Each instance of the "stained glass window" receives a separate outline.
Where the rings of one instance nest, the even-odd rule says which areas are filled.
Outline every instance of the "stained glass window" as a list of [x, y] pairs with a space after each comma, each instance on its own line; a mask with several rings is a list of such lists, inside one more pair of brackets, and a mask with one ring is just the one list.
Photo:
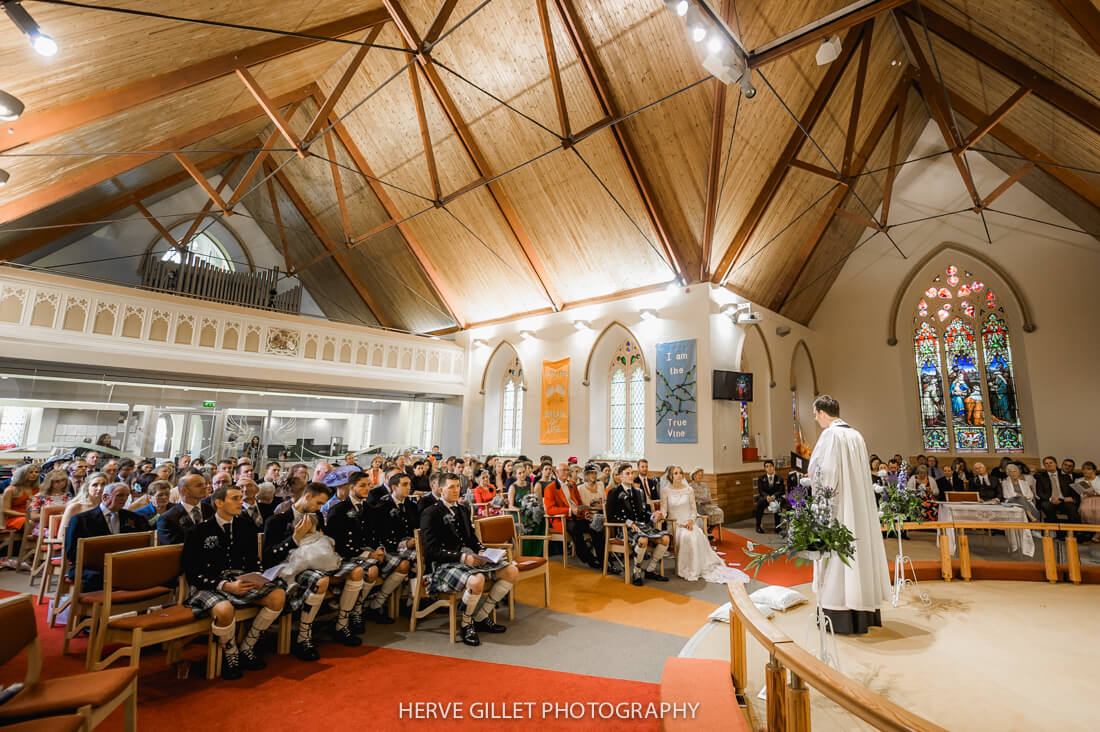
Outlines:
[[748, 402], [742, 401], [740, 405], [741, 443], [743, 449], [750, 446], [749, 404]]
[[630, 338], [621, 343], [611, 360], [609, 376], [609, 452], [616, 457], [637, 458], [643, 454], [645, 445], [645, 383], [641, 357], [636, 345]]
[[522, 436], [523, 404], [523, 371], [521, 363], [517, 356], [509, 364], [505, 371], [502, 398], [501, 439], [501, 452], [505, 454], [519, 454]]
[[[914, 350], [919, 400], [923, 450], [929, 451], [985, 452], [991, 448], [999, 452], [1023, 452], [1023, 441], [1010, 343], [1009, 327], [995, 292], [970, 272], [951, 265], [935, 277], [916, 303], [914, 323]], [[957, 289], [953, 292], [937, 283], [946, 282]], [[954, 308], [948, 300], [956, 296], [961, 300]]]

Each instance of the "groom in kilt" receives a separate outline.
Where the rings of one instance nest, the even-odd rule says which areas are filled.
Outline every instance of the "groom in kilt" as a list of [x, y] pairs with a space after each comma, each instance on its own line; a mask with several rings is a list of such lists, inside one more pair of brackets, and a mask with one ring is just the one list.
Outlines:
[[419, 525], [420, 518], [417, 505], [409, 496], [411, 489], [411, 478], [405, 473], [394, 473], [388, 480], [388, 486], [376, 486], [368, 496], [369, 543], [382, 555], [381, 562], [377, 569], [378, 573], [384, 580], [379, 590], [371, 596], [366, 615], [373, 622], [384, 624], [394, 623], [394, 619], [389, 616], [386, 604], [391, 595], [398, 590], [413, 571], [416, 558], [414, 531]]
[[[637, 586], [643, 585], [643, 569], [645, 578], [657, 581], [668, 581], [668, 578], [656, 573], [658, 564], [667, 552], [670, 539], [668, 532], [654, 524], [663, 518], [660, 511], [650, 512], [648, 503], [642, 488], [633, 484], [633, 470], [629, 463], [619, 463], [615, 469], [615, 477], [619, 483], [608, 491], [606, 501], [606, 519], [608, 523], [626, 523], [626, 544], [634, 549], [635, 556], [632, 583]], [[653, 548], [649, 562], [645, 564], [645, 555]]]
[[[185, 538], [182, 554], [182, 568], [191, 589], [187, 602], [197, 617], [212, 615], [212, 632], [223, 649], [222, 677], [229, 680], [241, 678], [243, 669], [260, 670], [266, 666], [255, 646], [265, 630], [281, 615], [286, 599], [284, 587], [279, 581], [256, 584], [238, 579], [241, 575], [261, 571], [261, 565], [258, 553], [258, 533], [253, 520], [241, 515], [244, 495], [239, 487], [226, 485], [215, 490], [211, 498], [216, 511], [214, 515], [194, 527]], [[260, 606], [247, 635], [238, 647], [236, 641], [235, 608]]]
[[[458, 476], [452, 473], [446, 473], [441, 476], [440, 483], [442, 487], [440, 500], [426, 509], [419, 519], [424, 556], [430, 572], [427, 586], [428, 592], [434, 594], [463, 592], [463, 606], [460, 624], [462, 640], [466, 645], [475, 646], [480, 645], [478, 632], [503, 633], [507, 628], [492, 621], [489, 616], [496, 603], [505, 597], [518, 577], [518, 571], [513, 563], [505, 561], [492, 565], [478, 554], [484, 550], [473, 529], [469, 508], [460, 502], [460, 484]], [[483, 595], [487, 583], [493, 583], [488, 592]]]

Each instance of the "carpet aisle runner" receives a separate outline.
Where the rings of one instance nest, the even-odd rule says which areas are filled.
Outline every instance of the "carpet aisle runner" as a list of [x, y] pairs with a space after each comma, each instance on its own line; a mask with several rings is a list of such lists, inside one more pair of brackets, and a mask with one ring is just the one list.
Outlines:
[[[542, 718], [542, 702], [603, 702], [647, 705], [659, 702], [659, 685], [476, 661], [477, 648], [469, 648], [470, 660], [368, 646], [350, 649], [326, 641], [320, 662], [303, 663], [291, 656], [265, 655], [269, 667], [233, 682], [205, 680], [205, 644], [189, 645], [184, 657], [193, 661], [190, 679], [177, 679], [175, 669], [164, 666], [164, 654], [149, 652], [142, 662], [139, 684], [139, 730], [170, 730], [186, 719], [188, 729], [288, 732], [339, 729], [402, 730], [463, 729], [529, 730], [537, 724], [540, 730], [657, 730], [657, 720]], [[45, 679], [84, 673], [85, 638], [74, 639], [67, 656], [61, 653], [63, 627], [48, 629], [45, 605], [37, 607]], [[24, 653], [0, 668], [0, 686], [22, 681], [26, 667]], [[461, 703], [461, 718], [456, 718], [457, 706], [435, 708], [435, 719], [414, 719], [412, 715], [425, 716], [426, 708], [410, 709], [407, 705], [417, 702]], [[532, 702], [532, 718], [500, 718], [506, 713], [514, 717], [513, 702]], [[98, 729], [106, 731], [122, 729], [120, 710]], [[449, 643], [445, 635], [439, 636], [440, 644]], [[16, 594], [0, 591], [0, 598]], [[496, 718], [474, 718], [494, 713]], [[408, 709], [403, 720], [401, 703]]]
[[[812, 582], [813, 576], [812, 564], [796, 567], [793, 560], [778, 562], [769, 562], [764, 564], [755, 575], [755, 579], [765, 584], [791, 587]], [[753, 551], [758, 553], [770, 551], [770, 547], [755, 541], [729, 530], [723, 530], [723, 540], [712, 545], [715, 549], [729, 565], [738, 567], [753, 577], [755, 572], [744, 569], [751, 559], [744, 552], [750, 542], [755, 545]]]

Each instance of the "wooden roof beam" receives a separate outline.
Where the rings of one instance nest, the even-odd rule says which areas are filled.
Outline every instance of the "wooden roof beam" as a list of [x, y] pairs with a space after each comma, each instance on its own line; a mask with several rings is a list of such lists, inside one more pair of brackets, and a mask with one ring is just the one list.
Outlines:
[[[205, 139], [243, 124], [263, 115], [263, 109], [253, 106], [159, 141], [145, 148], [143, 154], [110, 156], [103, 162], [8, 202], [0, 205], [0, 224], [11, 221], [62, 200], [162, 156], [165, 150], [180, 151]], [[312, 83], [275, 99], [282, 106], [310, 95], [315, 87]]]
[[1013, 109], [1026, 97], [1032, 92], [1029, 88], [1021, 87], [1011, 97], [984, 119], [980, 121], [975, 121], [977, 125], [974, 131], [963, 141], [960, 152], [964, 152], [975, 145]]
[[425, 109], [418, 76], [418, 64], [409, 64], [408, 69], [411, 89], [424, 153], [430, 181], [433, 190], [434, 200], [439, 201], [441, 197], [440, 181], [429, 127], [427, 122]]
[[[173, 156], [192, 177], [207, 195], [212, 203], [216, 205], [227, 216], [232, 215], [225, 202], [221, 197], [219, 190], [221, 186], [217, 189], [210, 184], [201, 171], [189, 160], [185, 154], [179, 153], [173, 153]], [[222, 182], [224, 185], [225, 179]]]
[[[179, 242], [185, 251], [188, 248], [192, 238], [196, 233], [204, 218], [220, 198], [220, 192], [225, 187], [245, 156], [240, 155], [233, 160], [228, 171], [223, 176], [217, 187], [213, 190], [207, 201], [194, 220], [185, 234]], [[192, 168], [185, 168], [192, 177], [197, 173], [201, 179], [205, 181], [205, 179], [195, 166], [188, 161]]]
[[[694, 281], [702, 257], [695, 252], [685, 251], [669, 233], [666, 218], [660, 210], [651, 184], [641, 167], [631, 138], [624, 125], [613, 125], [611, 129], [622, 159], [630, 174], [634, 188], [640, 198], [650, 224], [656, 234], [668, 263], [682, 282]], [[570, 0], [554, 0], [567, 34], [604, 114], [616, 120], [619, 114], [611, 94], [606, 74], [600, 64], [590, 40], [582, 27]], [[695, 242], [691, 242], [693, 250]]]
[[1007, 178], [995, 189], [987, 196], [983, 200], [983, 210], [987, 210], [998, 198], [1035, 166], [1036, 165], [1029, 161], [1022, 165]]
[[[0, 249], [0, 261], [12, 261], [50, 244], [64, 236], [96, 223], [100, 220], [134, 205], [134, 203], [164, 192], [190, 179], [190, 174], [182, 170], [135, 190], [121, 193], [106, 200], [67, 214], [54, 221], [49, 228], [33, 231], [18, 239], [8, 243]], [[207, 170], [223, 164], [234, 157], [236, 153], [217, 153], [195, 164], [201, 170]]]
[[831, 63], [800, 119], [801, 128], [797, 127], [793, 130], [776, 164], [753, 203], [714, 271], [711, 278], [713, 282], [724, 283], [730, 275], [737, 260], [753, 236], [771, 202], [774, 198], [792, 163], [796, 158], [806, 138], [801, 129], [811, 129], [824, 109], [852, 57], [865, 30], [863, 25], [849, 30], [845, 36], [840, 57]]
[[[362, 63], [371, 46], [362, 44], [356, 51], [342, 75], [319, 107], [313, 119], [302, 137], [307, 149], [314, 136], [326, 125], [326, 121]], [[373, 44], [385, 25], [379, 24], [371, 28], [364, 40], [366, 44]], [[287, 117], [292, 119], [293, 113], [288, 113]]]
[[[229, 51], [221, 55], [79, 101], [39, 113], [25, 114], [18, 120], [4, 124], [13, 131], [0, 138], [1, 152], [64, 133], [90, 123], [205, 82], [235, 73], [237, 68], [257, 65], [323, 43], [320, 39], [297, 37], [279, 37], [250, 47]], [[342, 37], [388, 21], [388, 16], [383, 9], [375, 9], [302, 30], [306, 34], [325, 37]]]
[[[1066, 114], [1074, 118], [1095, 132], [1100, 132], [1100, 107], [1049, 78], [1041, 74], [1030, 66], [936, 13], [926, 6], [922, 6], [921, 12], [929, 30], [986, 65], [1031, 91]], [[919, 24], [918, 16], [909, 13], [910, 9], [893, 11]], [[907, 26], [902, 22], [903, 29]]]
[[750, 51], [748, 55], [748, 66], [754, 68], [783, 57], [861, 24], [881, 14], [904, 4], [911, 0], [860, 0]]
[[840, 170], [843, 177], [849, 176], [851, 172], [852, 159], [858, 128], [861, 107], [864, 90], [874, 25], [869, 25], [862, 39], [855, 83], [852, 99], [848, 126]]
[[[466, 321], [457, 306], [458, 301], [455, 295], [444, 282], [439, 272], [429, 258], [412, 229], [407, 223], [400, 223], [395, 226], [419, 264], [426, 280], [435, 291], [455, 322], [464, 328]], [[367, 160], [344, 125], [337, 120], [331, 111], [326, 124], [333, 124], [332, 132], [337, 136], [361, 173], [366, 176], [367, 184], [392, 221], [400, 221], [403, 217], [383, 185], [378, 180]], [[319, 91], [314, 98], [319, 97]]]
[[142, 215], [169, 243], [172, 247], [181, 252], [186, 252], [186, 248], [182, 247], [175, 239], [165, 226], [163, 226], [140, 200], [135, 200], [133, 205]]
[[1100, 55], [1100, 9], [1089, 0], [1047, 0], [1054, 8], [1074, 29], [1096, 54]]
[[[699, 274], [700, 281], [706, 281], [710, 274], [709, 270], [717, 215], [717, 206], [720, 195], [719, 169], [721, 164], [721, 146], [724, 130], [725, 110], [727, 95], [727, 86], [718, 79], [713, 79], [713, 93], [711, 131], [708, 157], [704, 204], [704, 219]], [[722, 19], [728, 23], [731, 14], [732, 0], [722, 0]]]
[[279, 238], [284, 258], [285, 270], [288, 274], [292, 272], [292, 267], [289, 252], [289, 247], [278, 203], [273, 179], [269, 176], [265, 181]]
[[[240, 199], [248, 190], [248, 186], [252, 179], [262, 166], [263, 162], [274, 147], [281, 133], [276, 128], [264, 143], [237, 186], [226, 204], [230, 211]], [[298, 100], [290, 105], [286, 114], [287, 119], [292, 118], [302, 100]]]
[[434, 44], [444, 32], [446, 24], [450, 18], [457, 4], [457, 0], [443, 0], [443, 1], [431, 25], [425, 35], [424, 40], [425, 44], [430, 45]]
[[[386, 316], [373, 297], [370, 291], [362, 282], [348, 260], [345, 252], [331, 240], [323, 226], [297, 191], [283, 170], [279, 170], [273, 173], [280, 186], [304, 220], [326, 249], [333, 254], [333, 258], [347, 280], [351, 284], [375, 319], [385, 328], [394, 328], [393, 323]], [[265, 166], [270, 174], [274, 169], [268, 161]]]
[[568, 114], [561, 78], [558, 60], [548, 13], [547, 0], [536, 0], [538, 10], [541, 30], [554, 96], [559, 118], [560, 133], [563, 138], [567, 138], [571, 136]]
[[[489, 178], [487, 162], [461, 115], [456, 104], [438, 74], [416, 31], [398, 0], [382, 0], [396, 26], [410, 48], [418, 50], [417, 59], [433, 94], [443, 111], [448, 122], [480, 177]], [[507, 224], [513, 238], [523, 254], [536, 281], [555, 310], [559, 310], [564, 303], [526, 233], [508, 197], [498, 181], [487, 183], [488, 193]]]
[[329, 165], [339, 208], [346, 244], [350, 243], [353, 236], [349, 212], [339, 168], [336, 162], [335, 146], [331, 135], [325, 135], [326, 150], [329, 158]]
[[897, 174], [900, 152], [900, 146], [906, 113], [908, 94], [902, 96], [894, 121], [894, 128], [891, 142], [890, 155], [887, 169], [880, 215], [881, 223], [884, 228], [888, 226], [888, 219], [894, 183]]
[[244, 67], [236, 68], [236, 73], [267, 115], [282, 134], [296, 151], [299, 157], [304, 158], [306, 154], [300, 138], [295, 134], [289, 123], [289, 119], [283, 116], [278, 105], [265, 93], [251, 73]]

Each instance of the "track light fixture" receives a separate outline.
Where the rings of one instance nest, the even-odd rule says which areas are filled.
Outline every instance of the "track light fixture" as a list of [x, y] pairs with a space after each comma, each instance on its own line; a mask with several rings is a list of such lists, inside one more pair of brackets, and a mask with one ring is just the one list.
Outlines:
[[0, 121], [15, 121], [20, 117], [25, 108], [23, 102], [13, 95], [7, 92], [0, 90]]
[[815, 55], [816, 65], [827, 65], [838, 58], [842, 50], [842, 41], [838, 35], [832, 35], [820, 41], [821, 43]]
[[579, 319], [573, 321], [573, 325], [578, 332], [582, 332], [586, 331], [591, 330], [591, 323], [588, 321]]
[[654, 309], [643, 309], [639, 311], [639, 316], [644, 320], [652, 320], [658, 318], [658, 312]]
[[689, 10], [690, 4], [687, 0], [665, 0], [665, 4], [668, 9], [679, 17], [684, 17]]
[[519, 334], [522, 340], [526, 341], [533, 340], [536, 336], [534, 332], [530, 330], [521, 330]]
[[685, 31], [690, 39], [697, 44], [704, 44], [702, 50], [704, 54], [702, 64], [705, 70], [724, 84], [740, 84], [743, 95], [750, 99], [755, 96], [756, 90], [751, 83], [750, 72], [744, 50], [737, 43], [733, 41], [729, 31], [707, 7], [705, 13], [696, 2], [689, 0], [665, 0], [666, 7], [672, 12], [685, 19]]
[[51, 37], [43, 33], [36, 22], [22, 5], [20, 0], [0, 0], [6, 13], [19, 30], [26, 34], [34, 50], [42, 56], [54, 56], [58, 51], [58, 45]]

